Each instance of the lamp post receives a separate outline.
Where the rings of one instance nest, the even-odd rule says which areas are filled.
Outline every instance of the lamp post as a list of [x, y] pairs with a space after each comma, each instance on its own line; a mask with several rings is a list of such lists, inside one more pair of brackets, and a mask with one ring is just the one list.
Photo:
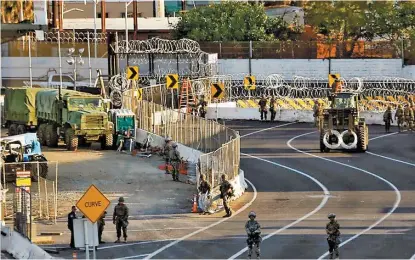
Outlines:
[[68, 55], [69, 59], [66, 62], [70, 65], [74, 65], [74, 90], [76, 91], [77, 70], [77, 65], [78, 63], [81, 67], [84, 63], [84, 61], [82, 58], [82, 53], [84, 52], [84, 48], [81, 48], [79, 49], [77, 54], [75, 54], [75, 48], [70, 48], [68, 51]]

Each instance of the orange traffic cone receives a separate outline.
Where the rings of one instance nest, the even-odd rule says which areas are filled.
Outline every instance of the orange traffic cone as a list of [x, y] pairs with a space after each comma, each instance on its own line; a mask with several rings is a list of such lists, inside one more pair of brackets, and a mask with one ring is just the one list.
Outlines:
[[198, 195], [194, 194], [194, 198], [193, 202], [192, 213], [198, 213], [197, 204], [197, 196]]

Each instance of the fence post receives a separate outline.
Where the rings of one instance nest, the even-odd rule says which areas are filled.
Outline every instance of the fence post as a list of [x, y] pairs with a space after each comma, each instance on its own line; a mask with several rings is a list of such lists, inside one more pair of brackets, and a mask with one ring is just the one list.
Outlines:
[[252, 55], [253, 57], [252, 53], [253, 55], [252, 50], [253, 52], [252, 47], [252, 42], [250, 39], [249, 44], [249, 74], [251, 77], [252, 69]]
[[42, 216], [42, 202], [41, 197], [40, 184], [39, 186], [40, 180], [40, 176], [39, 171], [40, 173], [39, 169], [40, 170], [39, 166], [39, 162], [37, 162], [37, 170], [38, 190], [39, 206], [39, 218], [43, 217]]
[[58, 161], [56, 161], [55, 183], [56, 194], [55, 197], [55, 223], [56, 225], [57, 212], [57, 208], [58, 192]]

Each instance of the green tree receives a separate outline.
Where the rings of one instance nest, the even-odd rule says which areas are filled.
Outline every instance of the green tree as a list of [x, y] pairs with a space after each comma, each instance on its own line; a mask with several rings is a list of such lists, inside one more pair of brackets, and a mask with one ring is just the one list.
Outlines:
[[278, 39], [286, 39], [290, 36], [291, 30], [286, 22], [281, 18], [272, 18], [267, 16], [263, 5], [239, 2], [227, 1], [219, 4], [210, 5], [196, 8], [182, 14], [181, 19], [176, 26], [173, 35], [175, 39], [188, 38], [198, 41], [263, 41], [272, 40], [278, 37]]

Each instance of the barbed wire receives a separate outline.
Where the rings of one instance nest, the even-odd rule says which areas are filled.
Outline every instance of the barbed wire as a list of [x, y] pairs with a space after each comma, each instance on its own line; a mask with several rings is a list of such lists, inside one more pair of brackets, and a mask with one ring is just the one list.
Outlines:
[[28, 33], [29, 37], [31, 37], [32, 42], [49, 42], [53, 43], [58, 42], [59, 37], [61, 42], [61, 43], [82, 42], [87, 42], [88, 40], [88, 33], [89, 35], [89, 41], [93, 43], [97, 42], [98, 43], [106, 43], [107, 39], [107, 34], [105, 33], [83, 32], [69, 31], [62, 31], [64, 32], [59, 32], [60, 35], [58, 35], [58, 32], [43, 32], [43, 34], [44, 40], [38, 40], [38, 37], [37, 37], [35, 32], [30, 32]]

